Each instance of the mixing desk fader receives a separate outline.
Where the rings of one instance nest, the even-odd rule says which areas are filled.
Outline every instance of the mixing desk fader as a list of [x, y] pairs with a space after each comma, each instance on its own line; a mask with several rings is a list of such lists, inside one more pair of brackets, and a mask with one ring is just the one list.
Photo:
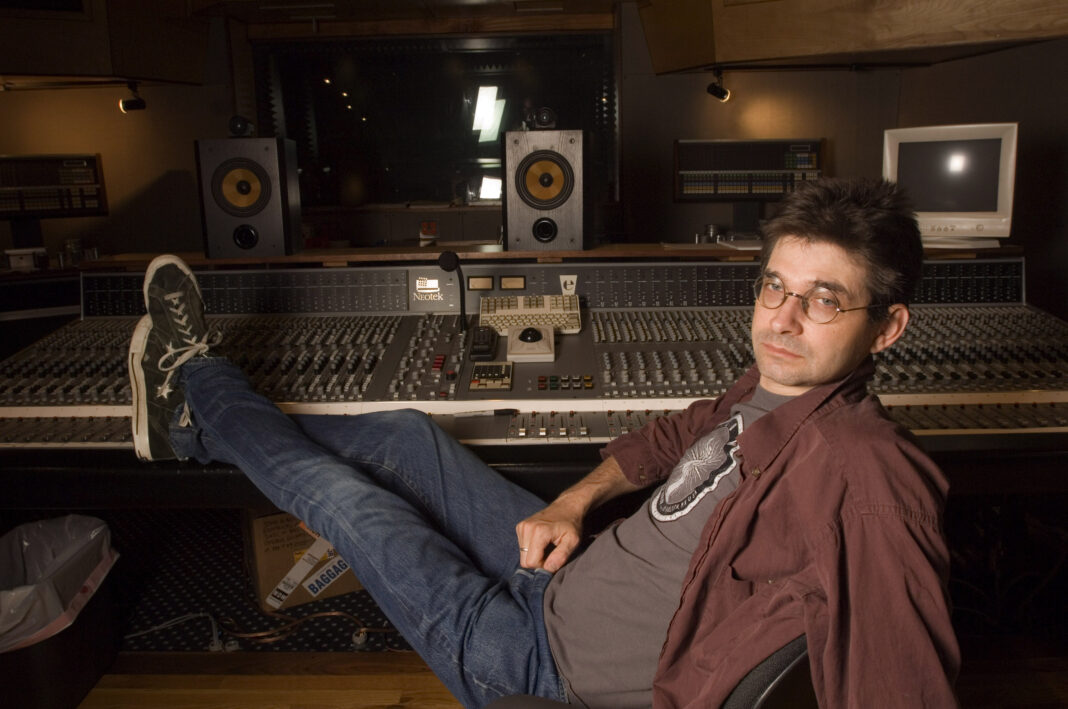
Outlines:
[[[466, 442], [481, 446], [602, 443], [700, 399], [719, 395], [754, 362], [749, 335], [755, 265], [748, 263], [683, 263], [485, 264], [466, 265], [467, 276], [494, 284], [492, 291], [466, 295], [432, 266], [272, 271], [209, 271], [198, 275], [209, 312], [209, 325], [220, 332], [228, 355], [247, 372], [254, 385], [286, 411], [342, 415], [404, 407], [421, 408]], [[1068, 323], [1023, 304], [1021, 259], [929, 263], [905, 338], [876, 358], [876, 375], [871, 387], [894, 417], [930, 442], [955, 446], [994, 435], [1016, 442], [1039, 436], [1068, 438]], [[130, 334], [142, 310], [139, 274], [85, 274], [82, 280], [83, 317], [0, 363], [0, 448], [133, 448], [129, 438], [130, 392], [125, 361]], [[554, 347], [551, 361], [510, 361], [508, 335], [476, 336], [475, 317], [461, 329], [458, 298], [469, 297], [468, 312], [477, 312], [475, 298], [553, 294], [564, 276], [576, 280], [580, 322], [564, 331], [544, 329]]]

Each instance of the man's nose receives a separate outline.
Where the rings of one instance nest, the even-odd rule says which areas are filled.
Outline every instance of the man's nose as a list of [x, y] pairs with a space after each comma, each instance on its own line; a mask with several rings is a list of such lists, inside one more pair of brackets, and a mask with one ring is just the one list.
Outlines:
[[802, 296], [794, 293], [787, 293], [784, 302], [775, 312], [772, 323], [777, 332], [795, 332], [801, 330], [801, 325], [805, 317]]

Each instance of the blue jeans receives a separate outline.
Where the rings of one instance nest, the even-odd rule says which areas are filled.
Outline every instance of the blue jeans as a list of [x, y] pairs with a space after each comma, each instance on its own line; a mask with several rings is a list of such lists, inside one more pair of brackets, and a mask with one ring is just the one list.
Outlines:
[[276, 506], [298, 517], [329, 540], [351, 567], [388, 618], [465, 707], [480, 707], [501, 696], [526, 693], [566, 701], [566, 694], [549, 649], [541, 602], [550, 574], [520, 568], [515, 524], [544, 507], [542, 499], [506, 480], [434, 424], [426, 414], [411, 410], [348, 416], [288, 416], [252, 389], [242, 372], [223, 358], [197, 358], [182, 365], [181, 382], [192, 413], [192, 427], [171, 426], [171, 443], [178, 456], [237, 465]]

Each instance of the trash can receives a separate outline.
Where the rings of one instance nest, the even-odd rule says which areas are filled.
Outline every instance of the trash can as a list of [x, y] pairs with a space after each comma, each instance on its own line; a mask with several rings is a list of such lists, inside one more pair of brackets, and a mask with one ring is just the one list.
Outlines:
[[111, 588], [105, 581], [118, 556], [111, 546], [109, 529], [104, 521], [79, 514], [20, 525], [0, 538], [0, 683], [6, 706], [30, 709], [63, 709], [77, 706], [114, 660], [120, 643], [119, 625], [115, 622]]

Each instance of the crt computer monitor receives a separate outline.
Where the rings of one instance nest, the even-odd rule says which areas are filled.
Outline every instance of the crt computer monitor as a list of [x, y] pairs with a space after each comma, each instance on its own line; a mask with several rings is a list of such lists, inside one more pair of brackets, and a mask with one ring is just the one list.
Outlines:
[[1010, 237], [1013, 201], [1018, 123], [987, 123], [899, 128], [885, 130], [884, 137], [883, 176], [903, 186], [912, 198], [924, 241], [993, 239]]

